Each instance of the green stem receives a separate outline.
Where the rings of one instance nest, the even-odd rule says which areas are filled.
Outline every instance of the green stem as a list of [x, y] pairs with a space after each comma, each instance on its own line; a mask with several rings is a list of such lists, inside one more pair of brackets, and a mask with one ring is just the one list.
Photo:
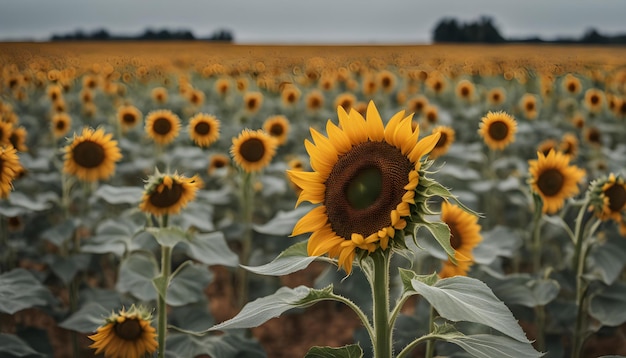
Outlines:
[[[427, 358], [431, 358], [434, 356], [435, 344], [435, 340], [428, 340], [427, 343], [425, 357]], [[430, 306], [429, 319], [429, 333], [433, 333], [434, 331], [434, 320], [436, 312], [434, 308], [431, 304]]]
[[535, 213], [533, 217], [532, 247], [533, 263], [533, 271], [535, 274], [539, 274], [541, 267], [541, 240], [540, 242], [541, 234], [540, 236], [543, 215], [540, 208], [539, 210], [535, 209]]
[[[242, 239], [242, 246], [240, 260], [241, 265], [248, 265], [252, 247], [252, 221], [254, 201], [253, 175], [250, 173], [245, 173], [243, 179], [241, 197], [241, 203], [243, 214], [244, 231]], [[237, 273], [238, 291], [238, 301], [240, 309], [248, 302], [248, 271], [242, 268], [239, 268]]]
[[535, 312], [536, 342], [536, 347], [539, 352], [545, 352], [545, 333], [544, 329], [546, 317], [545, 312], [545, 308], [543, 305], [535, 306]]
[[381, 358], [392, 357], [392, 331], [389, 318], [390, 314], [389, 305], [389, 279], [390, 251], [377, 250], [371, 255], [374, 265], [374, 271], [371, 283], [373, 303], [373, 312], [374, 336], [372, 339], [374, 354], [374, 358]]
[[409, 344], [405, 347], [402, 350], [396, 357], [397, 358], [403, 358], [407, 357], [410, 352], [417, 346], [425, 341], [428, 343], [429, 342], [439, 339], [439, 336], [429, 334], [416, 339]]
[[[159, 292], [157, 302], [158, 318], [157, 327], [159, 358], [164, 358], [165, 356], [167, 327], [167, 307], [166, 303], [167, 289], [167, 283], [163, 292]], [[168, 283], [171, 275], [171, 259], [172, 249], [168, 246], [161, 246], [161, 273], [160, 277], [165, 278]]]

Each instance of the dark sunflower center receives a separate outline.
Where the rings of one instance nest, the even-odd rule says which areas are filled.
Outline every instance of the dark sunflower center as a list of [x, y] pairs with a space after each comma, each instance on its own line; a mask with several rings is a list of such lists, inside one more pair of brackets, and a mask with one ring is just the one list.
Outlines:
[[444, 132], [440, 132], [440, 137], [435, 146], [437, 148], [443, 147], [446, 145], [447, 141], [447, 134]]
[[577, 88], [576, 84], [572, 82], [573, 83], [569, 83], [568, 87], [568, 91], [571, 92], [575, 92]]
[[452, 224], [448, 224], [450, 231], [451, 236], [450, 237], [450, 244], [453, 249], [458, 250], [460, 246], [461, 248], [462, 242], [462, 237], [458, 231], [455, 224], [453, 222]]
[[626, 102], [623, 102], [620, 106], [619, 110], [622, 115], [626, 114]]
[[321, 106], [321, 102], [319, 98], [317, 97], [312, 97], [309, 103], [311, 108], [317, 108]]
[[388, 77], [384, 77], [382, 80], [382, 86], [385, 88], [389, 88], [391, 85], [391, 79]]
[[248, 109], [252, 109], [256, 108], [257, 102], [256, 98], [250, 98], [247, 103], [247, 105]]
[[162, 191], [160, 193], [156, 190], [150, 195], [149, 200], [152, 205], [158, 208], [167, 208], [172, 206], [178, 203], [179, 199], [183, 196], [183, 185], [175, 181], [172, 184], [171, 188], [164, 186]]
[[590, 101], [592, 105], [594, 105], [598, 104], [599, 100], [600, 100], [598, 96], [597, 95], [593, 95], [590, 97]]
[[462, 87], [461, 90], [461, 95], [462, 97], [466, 97], [468, 96], [470, 91], [468, 87]]
[[500, 94], [498, 93], [494, 93], [492, 96], [492, 100], [495, 102], [499, 102], [500, 98]]
[[171, 130], [172, 128], [172, 124], [170, 120], [166, 118], [160, 117], [153, 122], [153, 131], [160, 135], [164, 135], [168, 134]]
[[600, 133], [597, 129], [593, 128], [589, 131], [588, 138], [588, 140], [593, 143], [599, 143], [601, 142], [600, 137]]
[[97, 167], [102, 164], [105, 158], [105, 151], [102, 145], [98, 143], [88, 140], [79, 143], [73, 148], [72, 152], [74, 161], [80, 166], [86, 168], [93, 168]]
[[290, 103], [291, 103], [295, 102], [296, 98], [295, 94], [291, 93], [290, 92], [287, 96], [287, 102]]
[[66, 123], [62, 120], [56, 122], [56, 129], [61, 130], [65, 129], [66, 125]]
[[225, 166], [226, 164], [227, 163], [223, 160], [215, 160], [213, 163], [213, 167], [217, 168], [221, 168]]
[[265, 145], [263, 141], [257, 138], [250, 138], [241, 143], [239, 151], [241, 156], [248, 162], [256, 162], [260, 160], [264, 157], [265, 151], [266, 150]]
[[609, 209], [613, 212], [617, 212], [623, 209], [626, 204], [626, 191], [622, 185], [613, 185], [603, 193], [609, 198]]
[[531, 101], [527, 101], [525, 106], [527, 111], [533, 111], [535, 107], [535, 103]]
[[281, 136], [284, 132], [284, 130], [283, 125], [276, 123], [277, 124], [273, 124], [270, 128], [270, 134], [274, 136]]
[[206, 135], [210, 133], [211, 129], [211, 127], [209, 123], [205, 122], [199, 122], [194, 126], [194, 130], [197, 134], [202, 135]]
[[131, 124], [135, 123], [136, 119], [136, 117], [134, 114], [130, 113], [125, 113], [122, 117], [123, 122], [126, 123]]
[[126, 319], [124, 322], [115, 324], [114, 329], [117, 336], [127, 341], [135, 341], [141, 337], [143, 330], [140, 323], [138, 319]]
[[326, 190], [324, 202], [331, 227], [336, 234], [349, 240], [354, 232], [365, 236], [369, 235], [391, 225], [390, 212], [396, 208], [398, 204], [402, 202], [402, 197], [406, 191], [404, 187], [408, 182], [408, 176], [414, 165], [399, 149], [384, 142], [365, 142], [352, 147], [350, 151], [340, 156], [330, 173], [326, 182]]
[[509, 128], [507, 124], [502, 121], [496, 121], [490, 124], [488, 129], [489, 137], [493, 139], [493, 140], [500, 141], [506, 138], [509, 132]]
[[552, 168], [547, 170], [540, 174], [537, 181], [537, 185], [540, 190], [544, 195], [549, 196], [553, 196], [558, 194], [561, 190], [563, 186], [565, 178], [561, 171], [555, 168]]
[[9, 140], [11, 144], [14, 148], [16, 148], [18, 147], [18, 143], [20, 139], [20, 138], [17, 134], [13, 133], [12, 133], [9, 138]]
[[436, 92], [438, 92], [443, 88], [443, 84], [441, 82], [437, 81], [437, 83], [436, 81], [433, 87]]

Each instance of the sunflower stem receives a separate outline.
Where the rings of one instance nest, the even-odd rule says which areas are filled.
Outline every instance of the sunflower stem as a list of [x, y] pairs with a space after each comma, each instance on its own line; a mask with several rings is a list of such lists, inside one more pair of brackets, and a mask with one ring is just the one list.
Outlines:
[[[431, 358], [434, 356], [435, 346], [435, 341], [433, 340], [428, 340], [426, 344], [426, 349], [425, 358]], [[431, 304], [430, 306], [429, 315], [429, 333], [433, 333], [435, 328], [434, 323], [434, 321], [436, 313], [434, 308]]]
[[535, 208], [535, 212], [533, 217], [532, 246], [533, 268], [533, 273], [538, 274], [541, 269], [541, 240], [540, 242], [541, 235], [540, 235], [543, 217], [541, 208]]
[[164, 285], [165, 289], [158, 293], [158, 300], [157, 304], [158, 316], [157, 329], [159, 358], [165, 358], [167, 326], [167, 306], [166, 304], [167, 288], [171, 274], [171, 247], [165, 245], [161, 247], [161, 273], [160, 277], [165, 278], [168, 284]]
[[384, 251], [379, 249], [371, 255], [374, 264], [373, 268], [374, 272], [373, 278], [371, 282], [373, 306], [374, 337], [371, 337], [373, 346], [374, 356], [376, 358], [392, 357], [392, 331], [389, 318], [390, 313], [389, 304], [389, 282], [390, 250]]
[[[241, 196], [241, 203], [243, 215], [244, 230], [242, 240], [242, 245], [240, 261], [242, 265], [248, 265], [251, 253], [252, 239], [252, 220], [254, 200], [253, 191], [253, 177], [252, 173], [245, 172], [243, 178]], [[238, 307], [243, 307], [248, 300], [248, 271], [240, 267], [237, 272], [238, 292]]]

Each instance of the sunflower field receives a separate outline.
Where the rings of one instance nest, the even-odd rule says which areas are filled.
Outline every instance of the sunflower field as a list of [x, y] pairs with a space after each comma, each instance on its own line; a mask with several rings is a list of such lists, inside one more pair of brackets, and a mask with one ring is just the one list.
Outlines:
[[0, 43], [0, 357], [437, 357], [626, 357], [626, 49], [616, 47], [427, 45], [423, 46], [255, 46], [190, 42], [108, 43]]

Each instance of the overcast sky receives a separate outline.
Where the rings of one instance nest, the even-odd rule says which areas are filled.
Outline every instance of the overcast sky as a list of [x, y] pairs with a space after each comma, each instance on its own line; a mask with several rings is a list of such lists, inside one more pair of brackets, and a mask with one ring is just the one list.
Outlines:
[[105, 28], [112, 34], [137, 35], [149, 27], [156, 29], [189, 29], [198, 37], [206, 37], [218, 29], [225, 28], [231, 30], [237, 43], [429, 43], [434, 26], [444, 17], [453, 17], [463, 21], [475, 21], [482, 15], [491, 16], [504, 38], [539, 36], [545, 39], [553, 39], [559, 36], [578, 38], [591, 26], [601, 33], [609, 35], [626, 32], [626, 1], [622, 0], [434, 0], [430, 1], [406, 0], [151, 0], [0, 0], [0, 39], [25, 39], [47, 40], [52, 33], [64, 34], [80, 28], [88, 33], [96, 29]]

